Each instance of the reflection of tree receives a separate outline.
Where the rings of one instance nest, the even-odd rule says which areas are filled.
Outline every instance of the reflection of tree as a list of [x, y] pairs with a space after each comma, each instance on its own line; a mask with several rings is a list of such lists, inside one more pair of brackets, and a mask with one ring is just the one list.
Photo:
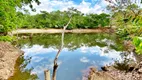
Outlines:
[[117, 69], [122, 70], [129, 71], [130, 69], [133, 65], [131, 65], [135, 63], [133, 59], [129, 57], [130, 55], [130, 53], [126, 51], [122, 53], [121, 54], [122, 61], [120, 60], [116, 60], [114, 64], [114, 67]]
[[52, 80], [56, 80], [56, 73], [58, 66], [57, 61], [60, 53], [63, 48], [64, 44], [64, 34], [66, 29], [70, 22], [72, 18], [70, 18], [70, 19], [66, 26], [65, 25], [62, 33], [61, 44], [61, 48], [60, 46], [59, 50], [56, 55], [54, 61], [53, 71]]
[[[111, 36], [108, 34], [103, 33], [99, 34], [100, 33], [94, 34], [95, 33], [91, 34], [68, 34], [68, 32], [64, 38], [65, 39], [64, 43], [64, 47], [68, 48], [70, 50], [74, 50], [81, 47], [83, 45], [90, 47], [98, 45], [97, 46], [103, 47], [107, 46], [107, 42], [103, 42], [101, 41], [105, 39], [113, 41], [115, 43], [114, 45], [110, 45], [111, 49], [116, 49], [114, 50], [120, 51], [124, 48], [123, 47], [121, 43], [122, 42], [118, 40], [116, 36], [112, 34]], [[46, 34], [40, 35], [42, 34], [37, 34], [32, 37], [33, 41], [33, 44], [31, 45], [29, 45], [30, 44], [30, 40], [28, 39], [23, 39], [19, 40], [19, 42], [21, 45], [22, 46], [26, 44], [28, 44], [28, 47], [29, 46], [33, 46], [34, 44], [43, 45], [45, 45], [43, 46], [47, 48], [52, 47], [58, 49], [59, 49], [60, 44], [61, 40], [58, 38], [61, 38], [61, 35], [59, 34]]]
[[136, 54], [134, 50], [134, 56], [138, 64], [139, 63], [142, 61], [142, 54]]
[[[35, 74], [31, 74], [32, 69], [25, 69], [27, 70], [24, 69], [30, 61], [30, 57], [29, 59], [24, 59], [24, 58], [22, 55], [21, 57], [17, 59], [15, 67], [16, 71], [15, 70], [14, 76], [11, 77], [7, 80], [34, 80], [38, 79], [37, 75]], [[21, 64], [22, 64], [22, 65], [21, 66]]]
[[[61, 41], [61, 45], [54, 59], [54, 64], [53, 69], [52, 80], [56, 80], [56, 74], [58, 66], [58, 62], [57, 64], [58, 58], [59, 56], [62, 49], [63, 49], [64, 43], [64, 34], [66, 29], [70, 22], [72, 18], [70, 18], [70, 19], [66, 26], [65, 25], [62, 33]], [[46, 75], [49, 74], [48, 69], [47, 72], [45, 70], [45, 80], [48, 79], [46, 80], [50, 79], [50, 75]]]

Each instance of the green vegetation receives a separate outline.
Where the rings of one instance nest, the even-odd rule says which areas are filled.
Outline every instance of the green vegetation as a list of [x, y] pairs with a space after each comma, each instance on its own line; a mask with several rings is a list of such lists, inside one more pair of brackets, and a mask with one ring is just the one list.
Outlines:
[[26, 14], [20, 13], [22, 12], [17, 12], [17, 17], [18, 17], [20, 22], [23, 23], [17, 28], [63, 28], [67, 23], [71, 15], [72, 19], [71, 22], [67, 28], [67, 29], [84, 28], [84, 29], [87, 28], [97, 28], [98, 26], [103, 27], [108, 26], [109, 24], [109, 15], [104, 13], [100, 14], [90, 14], [86, 15], [82, 13], [76, 9], [72, 8], [69, 8], [68, 11], [62, 11], [64, 12], [58, 11], [54, 11], [49, 13], [45, 11], [41, 11], [41, 14], [32, 15]]
[[[112, 35], [105, 33], [95, 33], [97, 34], [91, 33], [93, 34], [65, 34], [64, 39], [64, 47], [68, 48], [70, 50], [74, 50], [83, 46], [84, 45], [89, 47], [98, 46], [103, 47], [107, 46], [111, 49], [117, 50], [118, 51], [122, 51], [123, 49], [122, 40], [119, 40], [116, 36], [115, 34], [110, 34]], [[35, 44], [42, 45], [46, 48], [52, 47], [56, 49], [60, 49], [59, 48], [61, 44], [61, 34], [36, 34], [31, 37], [33, 38], [29, 37], [28, 36], [30, 35], [26, 35], [24, 36], [28, 38], [24, 39], [23, 40], [21, 36], [21, 39], [18, 40], [19, 47], [24, 47], [25, 44], [30, 47], [31, 47]]]
[[6, 33], [12, 30], [17, 28], [15, 27], [17, 27], [19, 22], [18, 21], [17, 16], [16, 13], [17, 15], [16, 9], [18, 8], [22, 8], [23, 5], [29, 5], [30, 6], [32, 10], [34, 10], [31, 3], [34, 1], [38, 4], [39, 4], [41, 3], [37, 0], [0, 0], [0, 33], [4, 33], [8, 34]]
[[142, 39], [139, 37], [134, 37], [133, 39], [133, 43], [136, 47], [136, 51], [139, 55], [140, 54], [142, 53]]
[[5, 36], [0, 36], [0, 41], [7, 41], [12, 42], [15, 37]]
[[91, 14], [85, 15], [76, 9], [72, 8], [69, 8], [68, 11], [62, 11], [64, 12], [58, 11], [54, 11], [49, 13], [45, 11], [41, 11], [41, 14], [31, 15], [25, 10], [26, 13], [24, 15], [22, 12], [18, 12], [17, 13], [16, 8], [22, 8], [22, 4], [28, 5], [29, 3], [31, 8], [34, 12], [35, 9], [32, 8], [31, 2], [34, 1], [38, 3], [39, 4], [38, 0], [17, 0], [15, 1], [11, 0], [9, 1], [5, 0], [1, 0], [0, 3], [0, 33], [6, 33], [14, 29], [21, 28], [63, 28], [63, 27], [68, 21], [71, 16], [72, 18], [71, 24], [68, 27], [68, 29], [81, 28], [95, 28], [99, 26], [103, 26], [101, 27], [108, 26], [109, 24], [109, 15], [104, 13], [100, 14], [101, 15], [95, 14]]
[[22, 10], [22, 6], [25, 5], [29, 5], [29, 7], [33, 10], [34, 10], [32, 6], [32, 3], [33, 1], [37, 3], [38, 4], [39, 4], [41, 3], [37, 0], [0, 0], [0, 41], [10, 41], [10, 43], [13, 39], [13, 37], [9, 36], [8, 37], [8, 32], [9, 32], [14, 29], [17, 29], [18, 27], [21, 23], [20, 21], [19, 23], [19, 19], [17, 15], [18, 13], [16, 11], [17, 8], [21, 8]]
[[[10, 41], [13, 39], [9, 36], [7, 36], [8, 32], [9, 32], [14, 29], [23, 28], [54, 28], [61, 29], [68, 21], [71, 17], [73, 17], [72, 18], [71, 22], [67, 28], [68, 29], [81, 29], [79, 28], [85, 29], [89, 28], [91, 29], [100, 27], [104, 27], [108, 26], [113, 27], [116, 29], [116, 33], [124, 40], [132, 40], [136, 48], [136, 52], [139, 53], [141, 53], [141, 43], [135, 40], [135, 36], [142, 38], [142, 11], [138, 3], [135, 3], [137, 0], [134, 2], [130, 0], [115, 0], [116, 2], [111, 1], [113, 0], [104, 0], [107, 1], [110, 3], [107, 8], [110, 12], [110, 15], [106, 14], [107, 13], [97, 14], [84, 14], [74, 8], [70, 8], [66, 11], [55, 11], [51, 12], [41, 11], [41, 13], [40, 14], [32, 15], [29, 14], [28, 11], [23, 9], [25, 12], [26, 13], [18, 12], [17, 10], [18, 8], [22, 9], [22, 7], [22, 6], [29, 5], [29, 7], [33, 10], [31, 11], [35, 11], [35, 9], [33, 9], [32, 2], [36, 2], [39, 6], [40, 3], [39, 0], [0, 0], [0, 32], [1, 38], [0, 36], [0, 41]], [[135, 44], [140, 44], [139, 46]]]
[[[117, 0], [114, 4], [114, 2], [110, 0], [105, 0], [107, 1], [111, 4], [108, 7], [108, 8], [111, 12], [112, 16], [111, 17], [111, 25], [115, 26], [115, 27], [117, 31], [116, 33], [120, 36], [120, 38], [124, 39], [125, 40], [132, 40], [134, 45], [136, 49], [136, 51], [138, 54], [142, 54], [141, 42], [142, 44], [141, 40], [137, 38], [138, 37], [140, 38], [142, 37], [142, 11], [140, 7], [141, 6], [138, 6], [139, 3], [132, 2], [131, 0], [124, 1], [122, 0]], [[135, 36], [136, 36], [137, 36], [136, 38]], [[111, 5], [112, 4], [114, 5]]]
[[[72, 8], [68, 9], [68, 11], [62, 11], [64, 12], [58, 11], [54, 11], [49, 13], [45, 11], [41, 11], [41, 13], [40, 14], [32, 15], [29, 14], [28, 11], [22, 8], [22, 6], [29, 5], [29, 6], [34, 12], [35, 10], [34, 8], [33, 10], [32, 2], [37, 2], [35, 3], [40, 4], [39, 0], [15, 0], [17, 1], [9, 0], [0, 0], [0, 36], [0, 41], [12, 41], [12, 39], [9, 35], [8, 37], [8, 32], [9, 32], [15, 29], [22, 28], [63, 28], [63, 27], [68, 21], [71, 16], [72, 18], [71, 22], [67, 28], [67, 29], [84, 28], [95, 28], [99, 26], [104, 27], [109, 25], [109, 15], [104, 13], [100, 14], [101, 15], [95, 14], [90, 14], [86, 15], [82, 13], [76, 9]], [[17, 9], [23, 9], [25, 11], [25, 14], [21, 12], [18, 12]]]

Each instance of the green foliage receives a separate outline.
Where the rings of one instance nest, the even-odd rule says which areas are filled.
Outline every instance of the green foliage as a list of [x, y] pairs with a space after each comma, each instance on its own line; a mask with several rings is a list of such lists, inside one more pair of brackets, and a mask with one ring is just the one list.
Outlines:
[[[117, 5], [109, 5], [108, 8], [112, 13], [111, 20], [111, 25], [117, 26], [116, 27], [118, 36], [119, 35], [122, 39], [129, 40], [127, 39], [132, 40], [133, 40], [133, 44], [134, 44], [136, 48], [136, 52], [139, 54], [141, 54], [142, 52], [142, 47], [141, 49], [142, 44], [140, 39], [138, 37], [142, 36], [142, 14], [141, 9], [138, 5], [138, 4], [133, 2], [130, 0], [122, 2], [122, 0], [115, 0], [116, 2], [114, 3], [114, 2], [110, 0], [106, 0], [111, 4], [115, 4]], [[134, 36], [139, 36], [137, 37]]]
[[[91, 34], [65, 34], [64, 39], [64, 47], [69, 48], [69, 50], [74, 50], [81, 47], [83, 45], [85, 45], [89, 47], [96, 46], [104, 47], [106, 46], [110, 46], [111, 49], [115, 49], [115, 50], [119, 51], [123, 50], [122, 41], [121, 41], [117, 38], [115, 34], [113, 34], [109, 35], [111, 34], [99, 33], [93, 34], [95, 33]], [[44, 45], [45, 48], [48, 48], [52, 46], [53, 47], [57, 49], [60, 47], [61, 42], [60, 38], [61, 40], [61, 34], [34, 34], [32, 38], [22, 39], [18, 40], [18, 44], [20, 44], [20, 47], [23, 47], [25, 44], [29, 46], [33, 46], [34, 44], [43, 45]], [[108, 45], [108, 42], [107, 41], [110, 41], [115, 44], [112, 44]], [[103, 40], [108, 40], [106, 41], [105, 41]], [[27, 36], [29, 35], [24, 35]], [[21, 36], [23, 36], [22, 34]]]
[[23, 14], [16, 12], [17, 7], [18, 8], [21, 8], [23, 4], [24, 5], [30, 5], [31, 9], [33, 9], [32, 6], [31, 2], [35, 1], [37, 4], [40, 4], [39, 0], [0, 0], [0, 34], [1, 32], [2, 36], [0, 36], [0, 41], [7, 41], [11, 42], [13, 39], [13, 37], [7, 36], [7, 33], [14, 29], [15, 29], [19, 26], [24, 22], [25, 25], [26, 23], [23, 18], [26, 18], [24, 17], [20, 19], [19, 16], [16, 15], [20, 15], [20, 16]]
[[0, 41], [5, 41], [12, 42], [14, 38], [15, 37], [5, 36], [0, 36]]
[[142, 37], [134, 37], [133, 40], [133, 44], [134, 44], [136, 48], [136, 52], [139, 54], [142, 54]]
[[32, 2], [37, 2], [35, 3], [40, 4], [39, 0], [0, 0], [0, 32], [2, 32], [6, 33], [14, 29], [21, 28], [63, 28], [64, 25], [66, 25], [70, 17], [72, 17], [71, 23], [67, 29], [82, 28], [95, 28], [99, 26], [105, 27], [103, 26], [108, 26], [109, 22], [109, 15], [104, 13], [99, 15], [95, 14], [91, 14], [85, 15], [76, 9], [72, 8], [69, 8], [68, 11], [54, 11], [49, 13], [45, 11], [41, 11], [41, 14], [31, 15], [27, 13], [29, 11], [25, 10], [26, 14], [24, 14], [21, 12], [16, 12], [17, 7], [18, 8], [22, 8], [23, 5], [29, 5], [29, 6], [33, 11], [36, 9], [33, 9]]
[[1, 26], [0, 27], [0, 32], [8, 32], [16, 28], [18, 26], [17, 22], [18, 24], [18, 20], [16, 15], [17, 13], [16, 12], [16, 8], [21, 8], [23, 4], [24, 5], [28, 5], [29, 4], [31, 8], [32, 9], [33, 9], [32, 6], [31, 2], [35, 1], [37, 4], [40, 4], [39, 0], [0, 0], [0, 25], [3, 25]]
[[72, 8], [69, 8], [68, 11], [54, 11], [49, 13], [45, 11], [41, 11], [41, 13], [39, 14], [34, 15], [24, 14], [20, 12], [17, 13], [17, 17], [18, 17], [20, 22], [23, 23], [17, 28], [55, 28], [59, 29], [64, 27], [62, 26], [65, 26], [70, 18], [71, 16], [72, 18], [71, 22], [67, 28], [68, 29], [83, 28], [87, 29], [85, 28], [95, 28], [99, 26], [102, 27], [108, 26], [109, 24], [109, 17], [111, 17], [107, 14], [103, 13], [99, 15], [97, 14], [91, 14], [85, 15], [76, 9]]
[[119, 37], [125, 40], [129, 40], [130, 39], [129, 34], [126, 29], [118, 29], [116, 33], [118, 36], [119, 34]]

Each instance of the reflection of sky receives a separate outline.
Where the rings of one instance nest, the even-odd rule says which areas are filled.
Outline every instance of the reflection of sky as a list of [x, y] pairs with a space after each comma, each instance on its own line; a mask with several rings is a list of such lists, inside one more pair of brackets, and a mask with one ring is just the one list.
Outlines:
[[[118, 52], [114, 50], [109, 49], [106, 47], [100, 48], [102, 47], [96, 46], [92, 47], [82, 46], [82, 47], [72, 51], [69, 51], [68, 48], [64, 48], [61, 53], [58, 59], [58, 63], [60, 66], [58, 68], [57, 72], [57, 76], [58, 80], [62, 80], [66, 79], [70, 80], [74, 80], [78, 79], [81, 80], [82, 73], [80, 72], [85, 69], [89, 66], [96, 66], [99, 70], [101, 66], [108, 64], [112, 64], [113, 62], [112, 58], [113, 59], [121, 59], [120, 52]], [[31, 57], [31, 62], [25, 67], [28, 68], [35, 68], [32, 71], [33, 74], [37, 74], [40, 79], [40, 80], [44, 80], [44, 75], [43, 71], [46, 69], [50, 69], [52, 74], [53, 61], [56, 54], [58, 50], [51, 47], [47, 48], [42, 47], [44, 46], [36, 45], [35, 45], [30, 48], [28, 46], [24, 46], [22, 49], [24, 52], [25, 50], [25, 59], [26, 57], [26, 56]], [[109, 51], [106, 51], [107, 50]]]

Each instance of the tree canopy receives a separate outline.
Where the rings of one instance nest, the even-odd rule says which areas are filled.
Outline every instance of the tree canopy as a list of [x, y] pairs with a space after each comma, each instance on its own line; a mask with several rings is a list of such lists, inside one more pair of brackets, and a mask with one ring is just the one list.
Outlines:
[[0, 32], [7, 32], [11, 30], [12, 29], [16, 28], [18, 21], [17, 23], [17, 18], [16, 13], [17, 15], [16, 10], [18, 8], [22, 8], [22, 6], [29, 5], [31, 9], [33, 9], [32, 4], [32, 2], [37, 2], [35, 3], [40, 4], [39, 0], [0, 0]]
[[70, 24], [69, 25], [67, 29], [82, 28], [95, 28], [99, 26], [104, 27], [109, 25], [109, 15], [104, 13], [100, 14], [88, 14], [86, 15], [77, 10], [73, 8], [72, 8], [67, 11], [54, 11], [49, 13], [45, 11], [41, 11], [41, 14], [32, 15], [32, 16], [28, 14], [24, 14], [20, 12], [18, 12], [17, 18], [18, 16], [20, 21], [20, 18], [23, 24], [18, 27], [21, 28], [63, 28], [63, 27], [68, 21], [70, 17], [70, 15], [72, 15], [72, 19]]

